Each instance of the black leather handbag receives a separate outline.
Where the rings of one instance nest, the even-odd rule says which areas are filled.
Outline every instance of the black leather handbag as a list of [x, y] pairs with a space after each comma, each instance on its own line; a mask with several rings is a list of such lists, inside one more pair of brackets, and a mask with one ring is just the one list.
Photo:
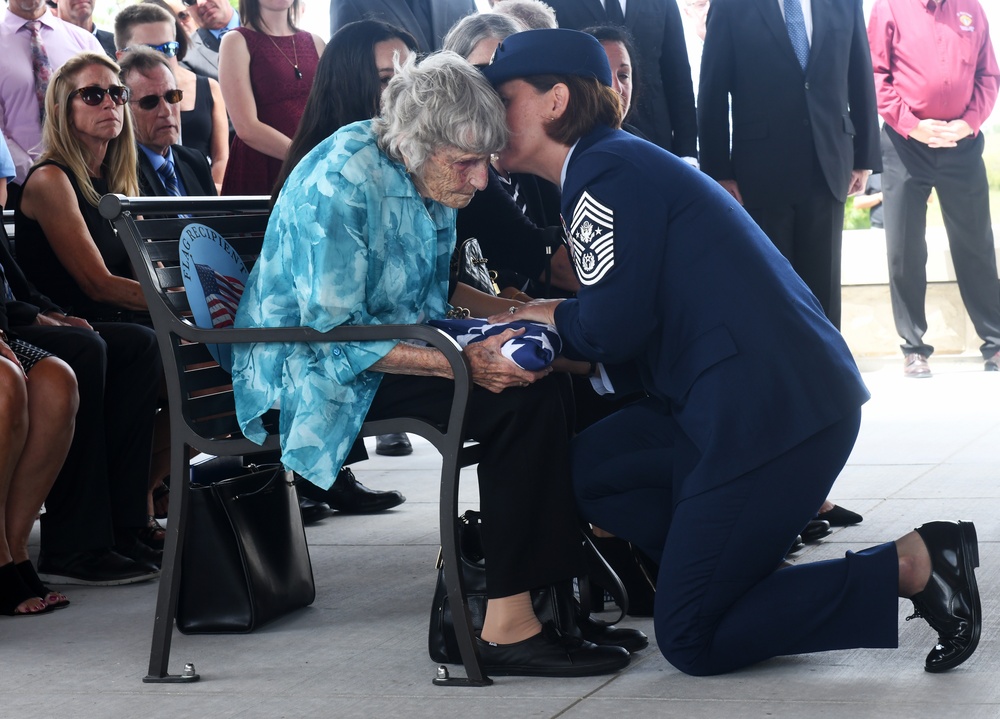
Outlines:
[[501, 292], [496, 282], [496, 273], [491, 272], [487, 266], [488, 260], [483, 257], [480, 245], [476, 237], [471, 237], [459, 242], [454, 250], [451, 262], [451, 273], [453, 281], [461, 282], [489, 295], [496, 296]]
[[[479, 512], [468, 510], [461, 517], [459, 552], [463, 582], [469, 606], [473, 629], [478, 634], [483, 628], [487, 601], [486, 586], [486, 568], [481, 541], [481, 522]], [[570, 580], [533, 590], [531, 594], [535, 614], [542, 623], [551, 622], [562, 633], [578, 637], [577, 617], [590, 615], [588, 577], [577, 579], [580, 598], [578, 603]], [[432, 606], [428, 637], [429, 654], [432, 660], [439, 663], [460, 664], [461, 660], [454, 631], [453, 619], [440, 559], [438, 575]], [[613, 624], [622, 619], [629, 608], [624, 586], [586, 537], [581, 535], [586, 547], [588, 556], [588, 572], [601, 577], [602, 586], [609, 586], [616, 602], [625, 607], [619, 617], [603, 624]]]
[[188, 634], [209, 633], [248, 633], [267, 622], [296, 609], [310, 605], [315, 597], [315, 585], [295, 487], [290, 474], [279, 464], [259, 468], [244, 468], [244, 475], [204, 485], [192, 484], [183, 555], [176, 623], [181, 632]]

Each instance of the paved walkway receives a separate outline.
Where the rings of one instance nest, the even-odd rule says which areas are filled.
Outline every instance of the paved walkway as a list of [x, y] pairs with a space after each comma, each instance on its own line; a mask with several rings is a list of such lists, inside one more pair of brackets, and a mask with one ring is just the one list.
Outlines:
[[[436, 668], [426, 654], [426, 633], [435, 574], [437, 455], [423, 442], [410, 458], [376, 458], [357, 474], [373, 488], [400, 488], [410, 500], [398, 510], [376, 517], [331, 517], [308, 529], [318, 593], [315, 604], [250, 636], [175, 636], [172, 670], [193, 661], [203, 680], [191, 685], [146, 685], [140, 681], [146, 670], [156, 583], [116, 588], [67, 588], [74, 605], [42, 618], [0, 618], [0, 718], [63, 717], [67, 719], [341, 717], [564, 717], [571, 719], [613, 716], [701, 718], [739, 717], [888, 719], [993, 718], [1000, 716], [1000, 664], [997, 650], [1000, 549], [1000, 378], [969, 359], [931, 362], [937, 376], [930, 380], [904, 380], [896, 359], [886, 363], [866, 361], [863, 368], [872, 394], [856, 449], [834, 492], [834, 499], [866, 516], [863, 525], [842, 529], [798, 555], [800, 562], [829, 558], [892, 538], [932, 518], [965, 518], [977, 521], [983, 565], [978, 574], [986, 620], [979, 652], [965, 666], [945, 675], [926, 674], [921, 664], [935, 637], [923, 621], [903, 622], [911, 604], [901, 601], [899, 650], [854, 650], [779, 659], [724, 677], [690, 678], [671, 668], [653, 647], [639, 654], [628, 669], [613, 677], [565, 680], [500, 678], [488, 689], [439, 688], [430, 684]], [[466, 481], [467, 501], [475, 501], [474, 481]], [[634, 620], [629, 623], [651, 632], [650, 621]]]

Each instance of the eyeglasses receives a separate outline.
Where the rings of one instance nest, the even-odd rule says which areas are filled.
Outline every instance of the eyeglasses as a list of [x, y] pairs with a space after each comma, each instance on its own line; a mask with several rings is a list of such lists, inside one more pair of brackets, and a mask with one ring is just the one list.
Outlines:
[[182, 0], [183, 4], [186, 6], [193, 6], [197, 4], [197, 0]]
[[179, 42], [175, 41], [168, 42], [156, 45], [152, 44], [143, 44], [136, 46], [130, 46], [124, 49], [126, 52], [134, 50], [137, 47], [146, 47], [161, 53], [168, 58], [172, 58], [176, 56], [180, 46]]
[[146, 111], [152, 110], [158, 107], [161, 98], [171, 105], [181, 102], [184, 93], [179, 89], [171, 89], [160, 95], [151, 94], [133, 101], [136, 104], [142, 109]]
[[114, 103], [120, 106], [127, 103], [130, 95], [128, 88], [120, 85], [113, 85], [107, 88], [103, 88], [98, 86], [89, 86], [75, 90], [69, 94], [69, 100], [71, 100], [78, 95], [87, 106], [97, 106], [103, 103], [105, 96], [109, 95]]

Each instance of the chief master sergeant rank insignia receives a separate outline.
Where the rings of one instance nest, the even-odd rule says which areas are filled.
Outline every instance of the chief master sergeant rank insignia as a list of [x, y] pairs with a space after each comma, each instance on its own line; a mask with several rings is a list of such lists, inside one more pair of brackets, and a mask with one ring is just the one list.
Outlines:
[[569, 235], [571, 253], [581, 285], [593, 285], [600, 281], [606, 273], [614, 264], [614, 211], [596, 200], [588, 192], [584, 191], [574, 210]]

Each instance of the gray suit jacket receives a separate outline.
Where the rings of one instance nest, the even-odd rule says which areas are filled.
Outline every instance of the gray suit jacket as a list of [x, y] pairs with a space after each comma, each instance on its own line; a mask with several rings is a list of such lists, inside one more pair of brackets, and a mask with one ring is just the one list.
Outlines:
[[201, 28], [189, 39], [188, 49], [182, 64], [197, 74], [218, 80], [218, 61], [220, 41], [208, 30]]
[[415, 16], [407, 0], [330, 0], [331, 34], [335, 32], [348, 23], [364, 19], [379, 19], [407, 30], [414, 36], [422, 53], [440, 49], [443, 38], [450, 28], [459, 20], [468, 15], [476, 12], [475, 0], [421, 0], [429, 6], [432, 25], [432, 36], [428, 37], [421, 24]]

